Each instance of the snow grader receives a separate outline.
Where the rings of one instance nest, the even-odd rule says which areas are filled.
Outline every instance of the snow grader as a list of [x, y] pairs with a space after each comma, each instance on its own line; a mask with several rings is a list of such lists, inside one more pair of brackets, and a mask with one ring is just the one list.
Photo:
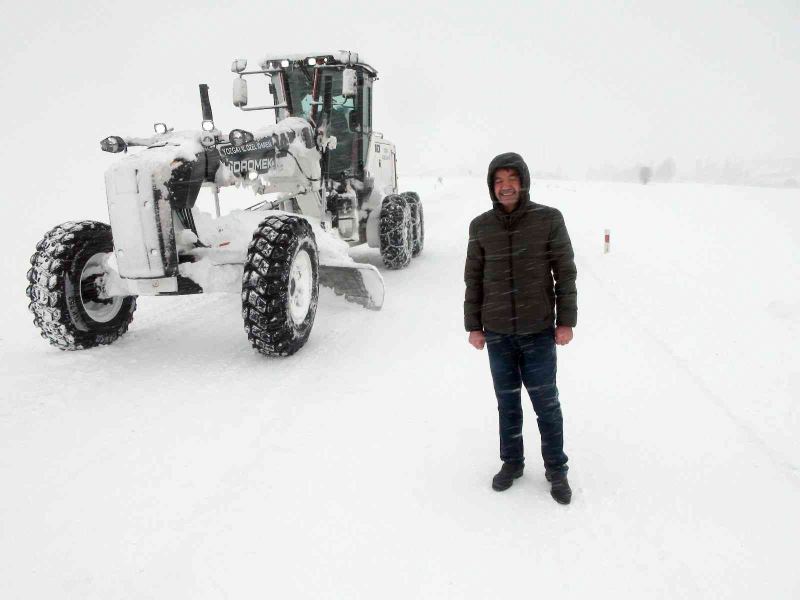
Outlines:
[[[349, 247], [365, 243], [378, 249], [388, 269], [404, 269], [424, 246], [423, 209], [415, 192], [398, 193], [395, 146], [372, 128], [372, 90], [378, 72], [352, 52], [269, 56], [251, 71], [243, 58], [233, 61], [233, 105], [244, 111], [275, 111], [275, 122], [250, 131], [235, 128], [224, 134], [214, 122], [207, 84], [199, 85], [203, 121], [200, 130], [176, 132], [163, 123], [155, 123], [155, 134], [147, 138], [110, 136], [101, 141], [102, 151], [127, 155], [106, 169], [105, 180], [110, 225], [93, 221], [66, 222], [51, 229], [37, 245], [27, 277], [29, 306], [43, 338], [63, 350], [76, 350], [112, 343], [128, 330], [139, 297], [225, 292], [241, 293], [243, 325], [252, 346], [266, 356], [288, 356], [299, 350], [309, 338], [317, 309], [319, 285], [329, 287], [347, 300], [376, 311], [384, 300], [383, 278], [374, 266], [355, 262], [348, 254]], [[219, 192], [228, 186], [248, 187], [260, 200], [248, 209], [220, 215]], [[248, 107], [248, 79], [259, 78], [273, 104]], [[217, 215], [200, 212], [195, 205], [201, 189], [210, 188]]]

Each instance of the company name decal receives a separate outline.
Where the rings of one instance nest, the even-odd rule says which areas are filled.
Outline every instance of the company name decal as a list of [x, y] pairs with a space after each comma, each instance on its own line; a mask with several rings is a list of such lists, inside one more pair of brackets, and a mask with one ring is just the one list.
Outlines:
[[226, 157], [246, 153], [262, 150], [271, 150], [273, 147], [273, 142], [271, 138], [268, 138], [251, 142], [250, 142], [241, 146], [228, 145], [219, 147], [219, 152], [221, 155]]
[[250, 171], [260, 172], [268, 170], [275, 167], [276, 163], [276, 159], [273, 156], [268, 158], [253, 159], [237, 161], [230, 161], [229, 165], [234, 174], [239, 174]]

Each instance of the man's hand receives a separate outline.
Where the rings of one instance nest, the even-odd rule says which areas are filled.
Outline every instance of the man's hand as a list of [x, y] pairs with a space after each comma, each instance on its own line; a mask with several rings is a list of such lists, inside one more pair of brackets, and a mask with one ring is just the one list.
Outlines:
[[469, 337], [468, 342], [474, 347], [479, 350], [483, 349], [485, 345], [485, 335], [483, 331], [477, 330], [469, 332]]
[[557, 326], [555, 332], [555, 343], [558, 345], [565, 345], [569, 343], [573, 338], [573, 328], [568, 326]]

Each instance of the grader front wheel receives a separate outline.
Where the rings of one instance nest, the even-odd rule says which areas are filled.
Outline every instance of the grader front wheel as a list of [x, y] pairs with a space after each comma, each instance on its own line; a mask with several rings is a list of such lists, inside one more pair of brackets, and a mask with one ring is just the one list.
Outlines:
[[112, 343], [127, 331], [136, 307], [136, 298], [132, 296], [108, 298], [101, 292], [105, 255], [114, 250], [111, 229], [107, 224], [93, 221], [66, 222], [50, 230], [36, 246], [36, 251], [31, 258], [31, 267], [27, 274], [28, 284], [26, 293], [30, 301], [29, 308], [34, 316], [34, 323], [41, 331], [41, 335], [53, 345], [64, 350], [78, 350]]
[[314, 235], [309, 222], [300, 217], [282, 214], [268, 217], [260, 223], [249, 246], [242, 280], [242, 313], [245, 330], [252, 345], [261, 353], [268, 356], [288, 356], [294, 354], [307, 342], [312, 329], [318, 302], [319, 268], [318, 251]]

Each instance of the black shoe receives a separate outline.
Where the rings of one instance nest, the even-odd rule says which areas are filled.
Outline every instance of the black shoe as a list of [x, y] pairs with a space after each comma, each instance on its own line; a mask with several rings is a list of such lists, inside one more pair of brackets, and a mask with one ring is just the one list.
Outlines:
[[546, 478], [551, 484], [551, 495], [556, 502], [563, 504], [570, 504], [572, 493], [566, 474], [560, 473], [546, 473]]
[[496, 491], [503, 491], [509, 488], [513, 483], [514, 479], [521, 477], [524, 469], [524, 462], [520, 463], [516, 463], [504, 462], [499, 472], [493, 477], [492, 484], [492, 488]]

